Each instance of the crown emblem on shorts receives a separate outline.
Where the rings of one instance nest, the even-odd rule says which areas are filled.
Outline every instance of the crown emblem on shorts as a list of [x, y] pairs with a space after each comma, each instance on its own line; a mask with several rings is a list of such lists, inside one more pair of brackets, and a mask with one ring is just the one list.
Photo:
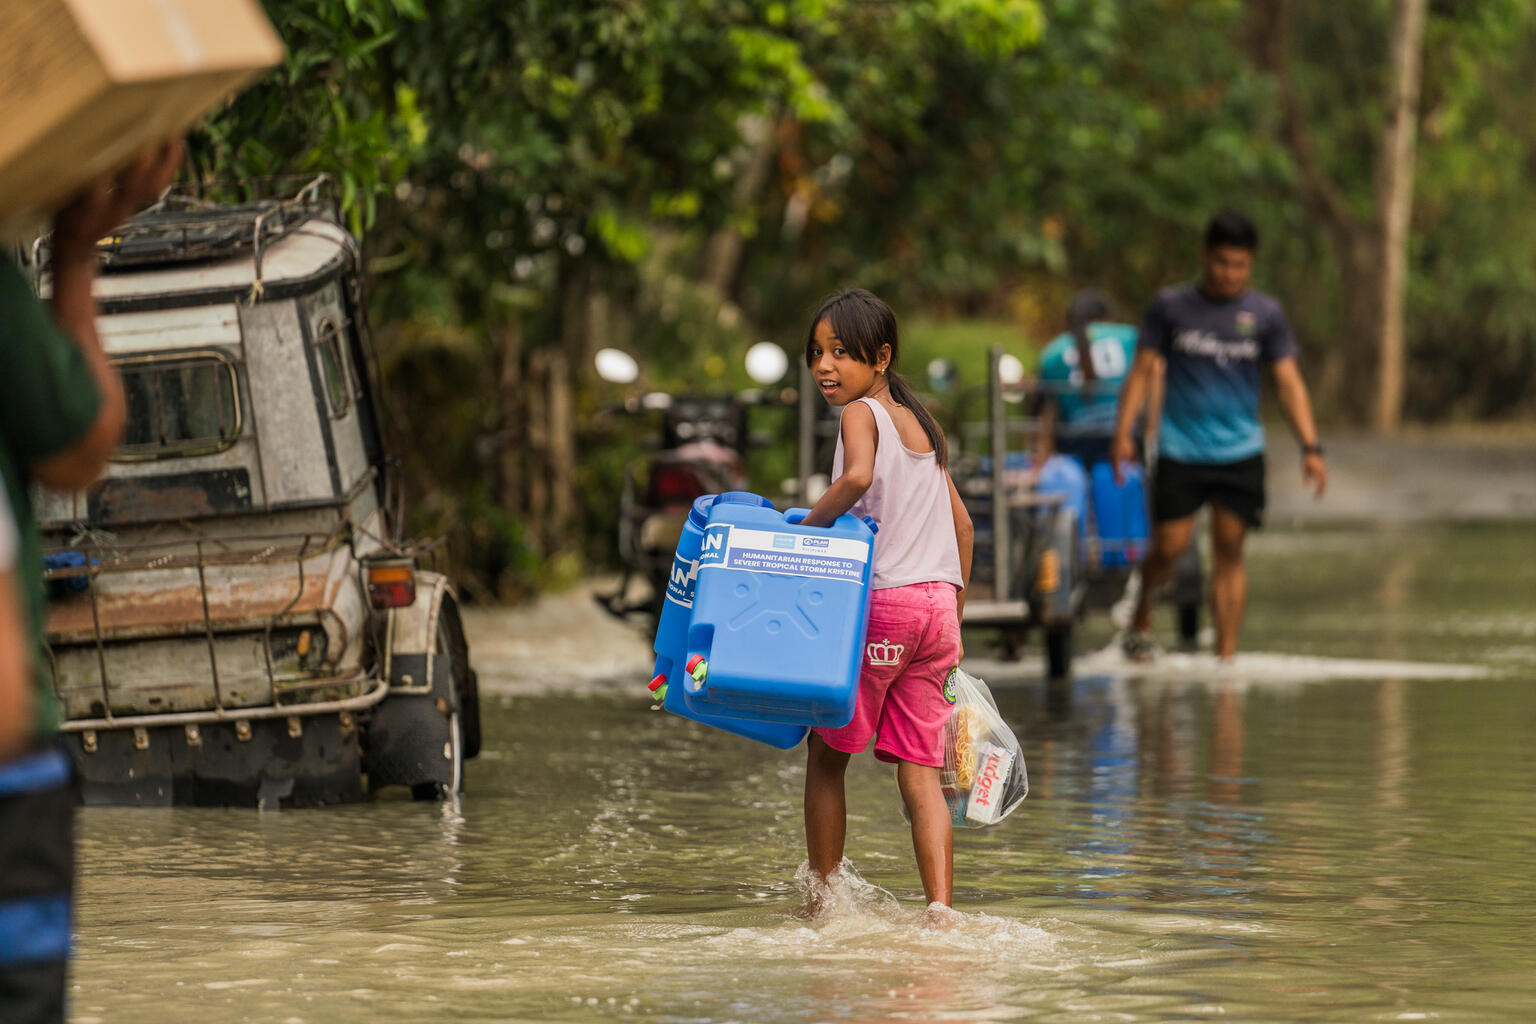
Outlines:
[[904, 646], [900, 644], [891, 644], [887, 638], [878, 644], [869, 642], [866, 649], [869, 663], [873, 665], [897, 665], [904, 651]]

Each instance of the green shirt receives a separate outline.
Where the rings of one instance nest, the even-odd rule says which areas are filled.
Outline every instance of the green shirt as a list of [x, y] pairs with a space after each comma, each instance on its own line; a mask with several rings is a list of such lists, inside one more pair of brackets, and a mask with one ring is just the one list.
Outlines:
[[39, 735], [55, 732], [60, 716], [52, 685], [44, 639], [46, 603], [42, 566], [42, 543], [28, 488], [27, 468], [74, 445], [96, 420], [103, 399], [80, 346], [57, 325], [13, 260], [0, 256], [0, 467], [18, 531], [16, 575], [33, 642], [33, 674], [37, 694]]

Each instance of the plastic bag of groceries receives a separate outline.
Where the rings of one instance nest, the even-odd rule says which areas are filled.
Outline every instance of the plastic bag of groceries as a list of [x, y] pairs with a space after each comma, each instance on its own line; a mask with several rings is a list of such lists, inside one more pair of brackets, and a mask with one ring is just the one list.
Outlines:
[[944, 756], [941, 783], [954, 827], [982, 827], [1000, 822], [1024, 800], [1029, 790], [1024, 758], [1016, 737], [1003, 720], [985, 683], [956, 667], [945, 680], [944, 691], [953, 708], [945, 727]]

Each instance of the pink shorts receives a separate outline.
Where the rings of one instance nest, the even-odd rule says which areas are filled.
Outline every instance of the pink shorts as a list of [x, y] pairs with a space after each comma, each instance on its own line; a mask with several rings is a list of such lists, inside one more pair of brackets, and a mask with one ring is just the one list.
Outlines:
[[950, 669], [957, 666], [960, 646], [956, 587], [950, 583], [929, 582], [872, 591], [870, 603], [864, 660], [853, 719], [841, 729], [814, 729], [830, 747], [849, 754], [863, 751], [875, 735], [875, 757], [888, 762], [903, 761], [934, 767], [943, 766], [943, 728], [953, 708], [943, 695], [943, 683]]

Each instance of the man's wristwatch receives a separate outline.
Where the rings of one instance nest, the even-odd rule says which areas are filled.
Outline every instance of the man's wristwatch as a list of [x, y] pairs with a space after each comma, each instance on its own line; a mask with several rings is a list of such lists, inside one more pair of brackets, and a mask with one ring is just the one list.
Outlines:
[[1320, 442], [1311, 444], [1305, 444], [1301, 446], [1301, 451], [1303, 455], [1315, 455], [1322, 456], [1324, 453], [1324, 449]]

